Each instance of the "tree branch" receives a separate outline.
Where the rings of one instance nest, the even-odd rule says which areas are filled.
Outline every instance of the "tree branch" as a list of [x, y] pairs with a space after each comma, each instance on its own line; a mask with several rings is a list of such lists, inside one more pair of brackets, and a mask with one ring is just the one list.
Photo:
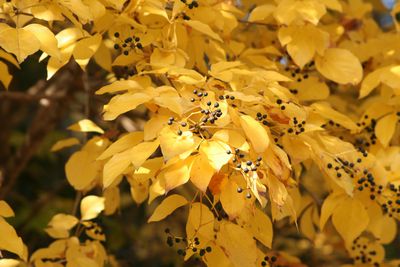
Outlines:
[[[72, 97], [73, 92], [76, 90], [76, 79], [78, 68], [74, 64], [70, 64], [58, 72], [51, 80], [46, 82], [43, 90], [33, 90], [38, 92], [38, 94], [32, 98], [40, 99], [39, 107], [30, 125], [30, 127], [26, 135], [25, 141], [15, 154], [9, 159], [6, 166], [2, 166], [4, 179], [4, 184], [0, 189], [0, 199], [4, 199], [12, 189], [16, 183], [19, 176], [34, 154], [38, 149], [48, 133], [52, 130], [63, 115], [68, 106], [67, 104]], [[31, 96], [23, 97], [19, 95], [18, 99], [27, 99]], [[52, 97], [40, 98], [43, 94], [42, 91], [44, 91], [44, 95]]]

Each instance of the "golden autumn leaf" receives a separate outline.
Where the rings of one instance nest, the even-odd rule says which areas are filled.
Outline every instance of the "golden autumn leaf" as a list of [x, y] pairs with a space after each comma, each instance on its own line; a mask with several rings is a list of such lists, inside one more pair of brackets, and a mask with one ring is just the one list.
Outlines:
[[153, 222], [162, 220], [173, 212], [178, 208], [187, 204], [188, 204], [188, 201], [182, 196], [177, 194], [173, 194], [164, 199], [156, 208], [151, 216], [148, 220], [148, 222]]
[[194, 159], [192, 156], [184, 160], [176, 159], [175, 164], [166, 167], [160, 171], [157, 177], [163, 185], [163, 189], [164, 193], [165, 193], [171, 190], [188, 182], [190, 178], [190, 173]]
[[239, 216], [243, 209], [244, 209], [246, 201], [244, 193], [238, 193], [238, 185], [235, 181], [231, 180], [229, 180], [223, 188], [221, 192], [220, 199], [220, 201], [224, 210], [229, 216], [230, 219], [232, 220], [238, 216]]
[[270, 217], [261, 210], [257, 208], [254, 211], [254, 217], [250, 219], [249, 226], [249, 228], [248, 228], [257, 240], [267, 247], [270, 248], [272, 247], [273, 233], [273, 227]]
[[274, 15], [277, 21], [282, 24], [291, 24], [295, 21], [301, 20], [307, 21], [315, 25], [319, 22], [320, 18], [326, 13], [326, 9], [323, 3], [317, 1], [309, 0], [303, 1], [289, 0], [285, 0], [280, 2], [275, 11]]
[[0, 267], [16, 267], [20, 266], [21, 262], [21, 261], [13, 259], [0, 259]]
[[318, 71], [325, 77], [331, 80], [340, 84], [345, 84], [349, 83], [354, 85], [359, 83], [362, 79], [363, 75], [363, 70], [361, 64], [357, 58], [349, 51], [344, 49], [336, 48], [329, 48], [324, 52], [323, 56], [316, 57], [315, 63]]
[[264, 152], [268, 147], [269, 145], [269, 137], [267, 132], [260, 123], [259, 124], [256, 120], [251, 117], [247, 115], [242, 115], [240, 118], [240, 123], [246, 136], [249, 140], [254, 148], [255, 152], [260, 153]]
[[17, 28], [7, 27], [0, 30], [0, 46], [8, 52], [13, 54], [16, 56], [19, 63], [23, 62], [28, 56], [38, 51], [41, 45], [39, 41], [32, 32], [22, 28]]
[[24, 29], [32, 33], [39, 40], [40, 44], [40, 50], [41, 50], [49, 55], [58, 59], [60, 59], [61, 55], [60, 51], [58, 47], [58, 42], [54, 35], [50, 29], [42, 25], [38, 24], [30, 24], [26, 26], [25, 25]]
[[18, 255], [19, 257], [24, 258], [24, 245], [21, 238], [19, 237], [14, 229], [4, 218], [0, 217], [0, 232], [2, 233], [0, 236], [0, 249], [9, 251]]
[[13, 211], [9, 205], [3, 200], [1, 200], [0, 203], [0, 216], [3, 217], [13, 217], [15, 215]]
[[88, 119], [83, 119], [74, 124], [69, 126], [68, 129], [71, 130], [81, 132], [91, 132], [104, 133], [104, 131], [92, 121]]
[[68, 238], [69, 236], [69, 230], [73, 228], [79, 221], [77, 218], [71, 215], [58, 213], [54, 216], [48, 224], [46, 231], [51, 237], [56, 238]]
[[268, 16], [272, 14], [272, 13], [275, 9], [275, 6], [270, 4], [264, 4], [266, 5], [261, 5], [254, 8], [251, 12], [248, 18], [248, 21], [252, 22], [257, 21], [261, 21], [268, 17]]
[[84, 197], [81, 201], [80, 209], [81, 213], [81, 219], [84, 220], [90, 220], [95, 218], [103, 211], [105, 207], [104, 204], [105, 200], [103, 197], [99, 197], [94, 195], [91, 195]]
[[388, 115], [387, 115], [378, 121], [376, 125], [375, 132], [376, 135], [378, 139], [383, 146], [387, 146], [392, 138], [395, 132], [397, 120], [398, 120], [397, 116], [393, 113]]
[[130, 150], [126, 150], [126, 151], [119, 153], [116, 154], [109, 159], [105, 164], [103, 170], [103, 183], [104, 189], [108, 187], [116, 180], [118, 176], [122, 174], [127, 167], [131, 164], [131, 152]]
[[87, 151], [81, 150], [83, 151], [78, 151], [73, 154], [69, 159], [65, 166], [65, 170], [67, 179], [70, 184], [77, 190], [81, 190], [88, 186], [97, 176], [99, 171], [98, 164], [94, 161], [93, 156]]
[[219, 232], [217, 234], [217, 243], [222, 249], [225, 253], [231, 262], [233, 266], [242, 267], [246, 267], [255, 266], [257, 258], [257, 253], [255, 240], [249, 236], [247, 231], [235, 224], [227, 222], [221, 224]]
[[323, 230], [327, 221], [333, 213], [336, 208], [344, 201], [346, 196], [343, 194], [335, 194], [333, 193], [328, 196], [324, 201], [321, 208], [320, 222], [319, 225], [320, 229]]
[[222, 40], [220, 36], [211, 29], [209, 25], [203, 23], [203, 22], [195, 20], [189, 20], [184, 23], [188, 26], [189, 26], [195, 30], [208, 36], [218, 41], [222, 42]]
[[198, 155], [194, 161], [191, 169], [190, 180], [195, 186], [201, 190], [201, 191], [206, 192], [208, 186], [215, 172], [216, 172], [214, 168], [210, 163], [210, 162], [207, 157], [203, 155]]
[[364, 206], [358, 199], [347, 197], [334, 209], [332, 217], [332, 221], [334, 226], [346, 243], [350, 243], [356, 238], [367, 228], [369, 221], [369, 217], [366, 211]]
[[[400, 4], [377, 0], [309, 0], [241, 1], [157, 0], [137, 1], [115, 0], [9, 0], [0, 2], [0, 89], [11, 91], [0, 92], [0, 117], [6, 120], [0, 131], [1, 150], [0, 161], [0, 196], [16, 207], [15, 225], [18, 231], [38, 226], [46, 214], [44, 230], [53, 241], [40, 240], [40, 248], [34, 241], [36, 236], [26, 236], [24, 245], [16, 230], [5, 219], [15, 214], [6, 202], [0, 200], [0, 267], [94, 267], [135, 265], [137, 258], [146, 265], [164, 265], [169, 258], [177, 265], [206, 265], [210, 267], [282, 266], [295, 267], [332, 265], [355, 266], [368, 265], [387, 267], [397, 266], [400, 262], [393, 251], [398, 231], [400, 197], [400, 153], [398, 124], [400, 120]], [[134, 237], [144, 245], [165, 225], [165, 240], [185, 263], [174, 256], [149, 258], [153, 243], [143, 249], [135, 243], [135, 255], [116, 253]], [[56, 173], [48, 164], [64, 160], [65, 153], [70, 153], [64, 165], [67, 186], [49, 178]], [[66, 148], [63, 153], [47, 156], [48, 138], [59, 140], [50, 150], [56, 151]], [[70, 137], [59, 130], [58, 126], [79, 120], [68, 128]], [[133, 220], [122, 220], [133, 205], [137, 207]], [[64, 191], [69, 185], [77, 195], [74, 203]], [[141, 226], [142, 215], [155, 225]], [[147, 206], [156, 201], [151, 213]], [[286, 238], [292, 233], [297, 234], [295, 239]], [[31, 180], [22, 179], [25, 173]]]
[[9, 72], [8, 67], [4, 62], [0, 62], [0, 81], [7, 90], [9, 86], [12, 79], [12, 77]]
[[189, 238], [193, 238], [197, 236], [205, 242], [214, 238], [214, 216], [207, 206], [199, 202], [194, 202], [196, 203], [191, 204], [187, 221], [186, 226], [186, 234]]
[[79, 144], [80, 142], [77, 138], [73, 137], [71, 138], [66, 138], [58, 141], [51, 147], [51, 151], [53, 152], [58, 151], [62, 149], [66, 148]]
[[198, 145], [200, 140], [196, 135], [195, 137], [191, 131], [185, 131], [180, 135], [173, 131], [169, 128], [166, 128], [160, 132], [160, 138], [159, 136], [161, 150], [165, 159], [168, 160], [176, 156], [185, 157], [193, 151], [191, 150], [195, 149]]
[[153, 98], [151, 96], [145, 93], [126, 93], [126, 94], [114, 96], [106, 106], [104, 106], [104, 113], [103, 118], [106, 120], [114, 120], [118, 116], [128, 111], [133, 110], [138, 106], [147, 102]]
[[136, 145], [143, 140], [143, 132], [132, 132], [122, 136], [108, 147], [97, 159], [97, 160], [101, 160], [106, 159], [114, 155], [115, 154], [131, 148]]
[[287, 46], [287, 50], [289, 54], [293, 59], [296, 64], [301, 68], [303, 68], [305, 64], [312, 60], [315, 54], [323, 55], [329, 44], [329, 34], [322, 30], [311, 24], [308, 24], [304, 26], [298, 26], [294, 25], [280, 29], [278, 35], [280, 41], [282, 45]]
[[218, 141], [212, 141], [208, 142], [203, 142], [201, 145], [199, 150], [200, 154], [209, 160], [209, 164], [213, 167], [215, 171], [219, 171], [232, 157], [232, 155], [230, 147], [226, 144], [222, 142]]

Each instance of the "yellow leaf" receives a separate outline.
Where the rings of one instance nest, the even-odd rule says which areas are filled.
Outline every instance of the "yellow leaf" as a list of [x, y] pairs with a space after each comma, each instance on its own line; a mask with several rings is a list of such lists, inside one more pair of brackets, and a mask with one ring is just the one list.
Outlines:
[[363, 69], [359, 60], [349, 51], [344, 49], [336, 48], [330, 48], [325, 51], [323, 56], [317, 56], [315, 62], [317, 70], [325, 77], [340, 84], [346, 84], [350, 83], [355, 85], [359, 83], [362, 79], [363, 75]]
[[52, 153], [53, 152], [58, 151], [65, 148], [73, 146], [80, 143], [80, 142], [77, 138], [73, 137], [72, 138], [68, 138], [57, 141], [51, 148]]
[[374, 220], [373, 221], [371, 217], [370, 225], [368, 227], [368, 231], [370, 231], [377, 239], [378, 237], [379, 242], [383, 244], [388, 244], [392, 242], [396, 237], [397, 232], [397, 228], [396, 219], [392, 218], [387, 215], [384, 215], [379, 218], [374, 218]]
[[98, 165], [93, 159], [93, 155], [87, 151], [78, 151], [71, 155], [65, 166], [65, 170], [68, 182], [77, 190], [81, 190], [89, 186], [92, 181], [97, 177], [98, 171]]
[[20, 261], [13, 259], [0, 259], [0, 267], [20, 267], [21, 265], [21, 261]]
[[369, 217], [367, 212], [360, 200], [347, 197], [341, 204], [337, 206], [333, 213], [332, 218], [333, 224], [338, 232], [347, 244], [349, 244], [363, 232], [367, 228], [369, 221]]
[[264, 20], [265, 19], [271, 15], [274, 11], [275, 10], [275, 6], [270, 4], [264, 4], [266, 5], [261, 5], [254, 8], [251, 12], [248, 19], [249, 22], [260, 21]]
[[268, 149], [269, 143], [269, 137], [267, 132], [264, 128], [263, 126], [250, 116], [246, 115], [242, 115], [241, 117], [240, 115], [240, 123], [242, 127], [245, 134], [250, 141], [256, 153], [261, 153]]
[[161, 131], [167, 124], [169, 116], [161, 114], [154, 114], [146, 123], [143, 128], [144, 134], [144, 140], [151, 140], [159, 136], [159, 134]]
[[230, 260], [233, 266], [240, 267], [251, 267], [256, 266], [257, 254], [257, 250], [256, 243], [252, 236], [249, 232], [237, 225], [229, 222], [225, 222], [220, 225], [220, 229], [217, 235], [217, 243], [222, 249]]
[[269, 175], [267, 178], [267, 184], [271, 201], [275, 203], [279, 206], [283, 206], [285, 203], [288, 197], [288, 193], [286, 188], [282, 182], [277, 179], [274, 175]]
[[216, 266], [221, 267], [231, 267], [232, 265], [230, 261], [227, 257], [224, 252], [220, 247], [215, 245], [212, 242], [210, 245], [211, 249], [212, 249], [210, 253], [206, 253], [203, 258], [208, 267], [212, 267]]
[[315, 76], [311, 76], [311, 77], [301, 80], [303, 81], [297, 82], [297, 81], [290, 84], [290, 88], [294, 88], [299, 92], [295, 95], [297, 96], [299, 100], [305, 101], [316, 100], [320, 100], [328, 98], [330, 93], [329, 87], [327, 86], [325, 82], [320, 81], [319, 77]]
[[36, 38], [34, 34], [27, 30], [19, 28], [17, 29], [8, 27], [4, 29], [0, 29], [0, 46], [8, 52], [16, 55], [18, 62], [20, 63], [24, 61], [26, 57], [36, 52], [40, 49], [40, 41]]
[[13, 211], [9, 205], [3, 200], [0, 200], [0, 216], [5, 217], [13, 217], [15, 215]]
[[121, 114], [134, 109], [141, 104], [151, 101], [152, 97], [145, 93], [125, 93], [125, 94], [114, 96], [107, 105], [104, 106], [104, 120], [113, 120]]
[[83, 24], [87, 23], [90, 20], [92, 20], [92, 15], [88, 6], [84, 4], [81, 0], [59, 0], [58, 3], [63, 6], [67, 8], [73, 13], [80, 18]]
[[165, 192], [167, 192], [181, 185], [185, 184], [189, 180], [191, 167], [193, 163], [194, 157], [190, 157], [184, 160], [178, 160], [173, 164], [160, 171], [159, 175], [156, 177], [162, 182], [164, 186]]
[[57, 214], [54, 216], [53, 217], [49, 223], [49, 227], [50, 226], [54, 228], [59, 228], [69, 230], [75, 226], [78, 222], [79, 220], [75, 217], [71, 215], [65, 214], [59, 213], [61, 214]]
[[203, 76], [198, 72], [194, 70], [182, 68], [169, 68], [168, 71], [168, 75], [172, 78], [184, 84], [195, 85], [199, 85], [199, 86], [205, 82], [206, 78], [206, 77]]
[[226, 144], [220, 141], [204, 141], [201, 145], [199, 150], [202, 155], [207, 158], [208, 158], [210, 165], [217, 171], [219, 171], [233, 156], [233, 154], [230, 147]]
[[85, 68], [88, 63], [90, 59], [96, 52], [100, 46], [102, 40], [102, 36], [100, 34], [96, 34], [94, 35], [83, 39], [78, 41], [75, 46], [73, 52], [73, 56], [76, 62], [83, 68]]
[[19, 237], [14, 229], [11, 225], [6, 222], [4, 218], [0, 217], [0, 250], [6, 250], [16, 254], [22, 258], [24, 258], [24, 245], [21, 238]]
[[346, 199], [346, 195], [342, 194], [338, 194], [332, 193], [325, 199], [322, 205], [319, 226], [321, 230], [323, 230], [326, 223], [338, 205], [339, 205]]
[[249, 225], [249, 230], [254, 236], [254, 237], [264, 245], [269, 248], [273, 247], [272, 246], [273, 232], [273, 228], [271, 220], [263, 211], [258, 208], [255, 208], [254, 215], [254, 217], [250, 218]]
[[[158, 158], [154, 158], [146, 160], [141, 166], [141, 167], [135, 170], [132, 176], [132, 179], [128, 179], [129, 183], [131, 180], [135, 180], [140, 181], [138, 182], [149, 180], [151, 177], [152, 179], [162, 166], [164, 162], [162, 157], [156, 157]], [[130, 176], [127, 177], [130, 178]]]
[[393, 113], [388, 115], [387, 115], [378, 121], [375, 128], [375, 133], [377, 137], [381, 144], [385, 147], [389, 144], [395, 132], [398, 117]]
[[243, 209], [244, 209], [246, 202], [244, 193], [238, 193], [238, 187], [239, 187], [237, 183], [231, 179], [230, 179], [222, 190], [220, 197], [220, 201], [224, 210], [229, 216], [230, 220], [232, 220], [239, 216]]
[[163, 107], [167, 108], [173, 112], [177, 114], [182, 114], [183, 109], [182, 106], [182, 99], [177, 92], [175, 88], [167, 86], [162, 86], [157, 88], [157, 92], [159, 96], [154, 97], [154, 103], [161, 107]]
[[315, 26], [311, 24], [307, 24], [302, 26], [294, 25], [289, 25], [291, 26], [281, 28], [278, 33], [278, 37], [282, 45], [286, 47], [289, 54], [293, 59], [296, 64], [301, 68], [303, 68], [305, 64], [312, 60], [316, 52], [321, 56], [329, 45], [329, 34], [326, 32], [321, 30]]
[[24, 29], [35, 35], [35, 37], [39, 40], [40, 44], [40, 49], [44, 52], [51, 56], [56, 57], [54, 58], [60, 59], [61, 56], [60, 51], [58, 47], [58, 42], [53, 33], [46, 27], [42, 25], [38, 24], [30, 24], [24, 27]]
[[196, 158], [191, 169], [190, 179], [193, 184], [202, 191], [206, 192], [208, 186], [211, 180], [211, 179], [215, 172], [215, 170], [210, 164], [209, 160], [204, 155], [200, 155], [196, 157]]
[[337, 111], [332, 108], [326, 103], [319, 102], [321, 103], [313, 103], [311, 106], [318, 114], [325, 118], [333, 121], [352, 131], [357, 131], [358, 127], [350, 118], [343, 114]]
[[284, 0], [279, 3], [274, 13], [275, 18], [279, 23], [288, 25], [299, 20], [302, 21], [302, 20], [307, 21], [315, 25], [317, 25], [321, 17], [326, 13], [326, 9], [323, 3], [318, 1], [310, 0], [296, 1], [298, 0]]
[[149, 217], [148, 222], [151, 222], [158, 221], [162, 220], [168, 216], [178, 208], [187, 204], [188, 204], [188, 201], [182, 196], [177, 194], [173, 194], [164, 199], [157, 207], [150, 218]]
[[149, 195], [149, 181], [141, 181], [133, 180], [131, 183], [130, 191], [133, 199], [137, 204], [141, 204], [142, 203], [146, 200]]
[[366, 96], [375, 88], [381, 83], [385, 84], [390, 87], [392, 88], [396, 88], [400, 87], [400, 66], [387, 66], [389, 67], [380, 68], [368, 74], [363, 81], [361, 85], [360, 94], [359, 98], [362, 98]]
[[105, 190], [104, 191], [103, 195], [105, 199], [105, 205], [104, 214], [106, 215], [110, 215], [115, 213], [119, 207], [120, 205], [120, 192], [119, 187], [110, 187]]
[[200, 139], [199, 137], [193, 135], [192, 131], [185, 131], [180, 135], [173, 131], [168, 127], [161, 131], [159, 139], [160, 139], [160, 146], [165, 160], [168, 160], [178, 155], [182, 158], [189, 156], [192, 151], [198, 146]]
[[[7, 61], [12, 64], [17, 68], [20, 69], [20, 66], [18, 62], [12, 55], [8, 53], [3, 50], [0, 50], [0, 58], [5, 59], [3, 60]], [[1, 28], [0, 30], [1, 32]]]
[[69, 236], [69, 230], [73, 228], [78, 222], [79, 220], [75, 217], [71, 215], [63, 214], [57, 214], [52, 218], [48, 225], [48, 228], [45, 229], [46, 231], [51, 237], [56, 238], [68, 238]]
[[66, 251], [65, 254], [66, 261], [68, 262], [68, 267], [79, 267], [83, 266], [88, 267], [99, 267], [99, 264], [93, 259], [88, 257], [84, 251], [81, 251], [77, 245], [69, 247]]
[[239, 61], [232, 61], [230, 62], [226, 61], [222, 61], [211, 65], [211, 67], [209, 73], [210, 75], [223, 81], [228, 81], [232, 80], [233, 76], [233, 72], [231, 71], [232, 69], [237, 67], [243, 65], [243, 63]]
[[118, 92], [128, 90], [128, 91], [132, 90], [136, 90], [143, 89], [143, 88], [138, 81], [132, 80], [122, 80], [120, 81], [116, 81], [111, 84], [104, 86], [95, 92], [95, 94], [115, 93]]
[[95, 132], [103, 134], [104, 132], [100, 127], [95, 124], [95, 123], [88, 119], [83, 119], [72, 125], [67, 128], [70, 130], [81, 132]]
[[144, 142], [137, 145], [130, 150], [130, 159], [135, 168], [139, 168], [155, 151], [158, 147], [160, 143], [158, 139], [155, 140], [151, 142]]
[[97, 160], [101, 160], [106, 159], [114, 155], [115, 154], [131, 148], [136, 145], [143, 140], [143, 132], [133, 132], [126, 134], [121, 137], [107, 148], [97, 159]]
[[248, 151], [249, 149], [249, 145], [246, 141], [246, 140], [239, 132], [231, 130], [220, 130], [213, 134], [213, 135], [212, 139], [221, 141], [235, 148], [237, 148], [241, 150], [242, 151]]
[[186, 225], [186, 231], [187, 237], [191, 239], [197, 237], [205, 243], [210, 240], [214, 240], [214, 214], [210, 211], [208, 207], [201, 203], [196, 202], [191, 205]]
[[340, 12], [342, 12], [342, 7], [340, 1], [336, 0], [320, 0], [327, 8]]
[[90, 195], [88, 196], [87, 196], [82, 199], [80, 208], [81, 212], [81, 219], [84, 220], [90, 220], [95, 218], [103, 211], [105, 207], [104, 202], [105, 204], [105, 200], [103, 197], [99, 197], [94, 195]]
[[94, 54], [93, 58], [99, 66], [106, 70], [110, 72], [112, 71], [112, 65], [111, 67], [112, 61], [111, 52], [102, 42], [99, 47], [95, 54]]
[[9, 72], [8, 67], [4, 62], [0, 62], [0, 80], [1, 82], [4, 86], [6, 90], [7, 90], [13, 77]]
[[221, 37], [210, 28], [210, 26], [200, 21], [196, 20], [185, 20], [184, 23], [185, 25], [189, 26], [197, 31], [206, 35], [218, 41], [222, 42], [222, 41]]
[[118, 153], [111, 157], [104, 166], [103, 171], [103, 187], [106, 188], [108, 187], [116, 180], [118, 176], [122, 174], [127, 167], [131, 164], [131, 153], [130, 149], [120, 153]]
[[316, 234], [316, 230], [312, 219], [312, 214], [314, 210], [313, 206], [310, 206], [304, 211], [300, 220], [300, 229], [303, 235], [304, 234], [308, 239], [313, 240], [314, 240]]

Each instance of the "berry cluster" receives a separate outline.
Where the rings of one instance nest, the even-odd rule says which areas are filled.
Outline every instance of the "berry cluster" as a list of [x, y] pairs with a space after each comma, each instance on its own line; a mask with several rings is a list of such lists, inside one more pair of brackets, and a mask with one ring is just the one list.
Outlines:
[[305, 130], [304, 125], [305, 127], [306, 121], [302, 120], [304, 121], [299, 122], [295, 116], [293, 119], [293, 127], [289, 127], [287, 131], [288, 131], [289, 134], [295, 133], [294, 134], [298, 135], [304, 132]]
[[[173, 247], [175, 244], [178, 245], [184, 246], [178, 249], [177, 250], [177, 254], [183, 257], [187, 255], [187, 251], [190, 250], [194, 253], [201, 257], [203, 257], [206, 253], [210, 253], [212, 250], [211, 246], [201, 247], [201, 243], [199, 238], [197, 237], [192, 238], [194, 239], [188, 239], [184, 237], [179, 237], [172, 234], [169, 228], [165, 228], [165, 233], [167, 234], [167, 238], [166, 242], [168, 246]], [[186, 241], [187, 244], [183, 245]]]
[[368, 245], [373, 243], [369, 242], [368, 242], [366, 238], [356, 238], [353, 242], [351, 249], [351, 254], [353, 258], [353, 259], [356, 263], [371, 264], [375, 267], [379, 267], [381, 265], [380, 264], [376, 258], [377, 258], [377, 251]]
[[187, 0], [181, 0], [181, 2], [185, 4], [189, 9], [191, 9], [199, 7], [199, 3], [198, 2], [194, 0], [189, 3], [188, 2]]
[[270, 123], [266, 120], [268, 116], [267, 114], [263, 114], [259, 112], [255, 115], [257, 116], [256, 119], [261, 122], [262, 120], [263, 125], [268, 126], [269, 124]]
[[270, 267], [274, 266], [274, 262], [275, 264], [277, 260], [277, 257], [275, 256], [265, 256], [261, 262], [261, 266], [272, 266]]
[[400, 185], [397, 186], [397, 187], [393, 184], [389, 184], [388, 191], [386, 195], [385, 193], [386, 198], [385, 202], [381, 204], [382, 210], [386, 213], [387, 213], [389, 217], [391, 217], [396, 216], [394, 215], [400, 216]]
[[119, 43], [115, 43], [114, 48], [116, 50], [121, 50], [123, 54], [127, 56], [132, 50], [136, 48], [138, 49], [142, 49], [143, 47], [141, 43], [140, 42], [140, 37], [134, 36], [125, 38], [123, 41], [119, 32], [115, 32], [114, 35], [115, 38], [117, 38], [118, 42]]

